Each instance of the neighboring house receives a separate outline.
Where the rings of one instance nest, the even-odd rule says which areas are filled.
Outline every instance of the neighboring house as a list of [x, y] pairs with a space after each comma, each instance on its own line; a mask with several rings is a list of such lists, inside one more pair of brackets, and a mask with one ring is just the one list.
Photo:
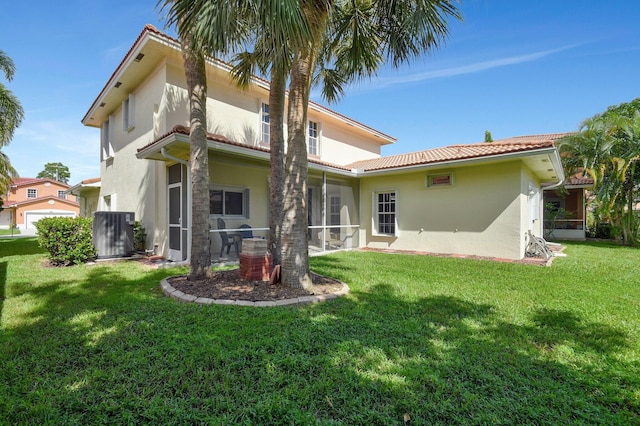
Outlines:
[[76, 196], [79, 203], [79, 214], [83, 217], [92, 217], [93, 213], [98, 210], [98, 203], [100, 196], [101, 178], [92, 178], [90, 179], [84, 180], [77, 184], [67, 189], [66, 193]]
[[[475, 255], [519, 259], [524, 256], [527, 230], [542, 235], [542, 184], [557, 185], [565, 178], [553, 141], [558, 135], [524, 137], [486, 143], [453, 146], [381, 158], [381, 147], [395, 142], [394, 138], [313, 102], [309, 106], [307, 147], [309, 152], [308, 213], [310, 251], [363, 247]], [[186, 85], [179, 42], [147, 25], [82, 119], [85, 125], [101, 129], [101, 183], [97, 210], [133, 211], [147, 230], [147, 246], [177, 261], [189, 258], [190, 238], [189, 115]], [[210, 204], [213, 253], [219, 253], [221, 243], [216, 219], [224, 219], [227, 230], [235, 230], [245, 223], [253, 227], [255, 235], [266, 236], [269, 224], [269, 133], [268, 82], [257, 77], [245, 92], [236, 88], [229, 78], [230, 65], [214, 60], [207, 61], [208, 92], [208, 138], [210, 170]]]
[[549, 239], [572, 240], [582, 240], [586, 239], [587, 222], [587, 191], [593, 188], [594, 182], [592, 178], [579, 173], [575, 175], [567, 178], [562, 188], [548, 190], [544, 188], [545, 217], [544, 218], [544, 236]]
[[59, 216], [66, 217], [76, 217], [79, 212], [79, 206], [74, 197], [69, 198], [66, 192], [70, 185], [46, 178], [15, 178], [7, 193], [3, 198], [3, 210], [0, 214], [0, 228], [9, 228], [11, 224], [15, 224], [18, 229], [35, 229], [34, 223], [42, 218]]

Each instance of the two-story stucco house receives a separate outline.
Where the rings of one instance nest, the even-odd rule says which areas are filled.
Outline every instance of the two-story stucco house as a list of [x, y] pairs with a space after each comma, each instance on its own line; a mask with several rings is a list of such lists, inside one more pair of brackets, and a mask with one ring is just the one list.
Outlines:
[[2, 197], [3, 201], [3, 209], [0, 213], [0, 228], [8, 228], [13, 224], [19, 229], [35, 229], [35, 222], [46, 217], [76, 217], [79, 213], [79, 205], [74, 197], [69, 197], [66, 192], [70, 185], [50, 179], [36, 178], [15, 178], [9, 188], [8, 194]]
[[[552, 136], [517, 138], [489, 143], [460, 145], [382, 158], [381, 147], [395, 142], [395, 138], [313, 102], [308, 117], [309, 189], [308, 193], [310, 250], [364, 247], [478, 255], [518, 259], [524, 257], [527, 229], [541, 236], [542, 225], [541, 183], [556, 184], [564, 178]], [[101, 183], [97, 210], [133, 211], [148, 231], [147, 245], [174, 260], [188, 259], [190, 242], [190, 194], [187, 90], [179, 41], [146, 26], [81, 121], [101, 131]], [[256, 77], [247, 91], [238, 90], [229, 77], [230, 66], [217, 60], [207, 61], [208, 92], [208, 137], [210, 172], [210, 201], [213, 253], [220, 250], [217, 219], [222, 218], [227, 229], [236, 229], [248, 223], [257, 235], [266, 236], [269, 222], [269, 128], [268, 82]]]

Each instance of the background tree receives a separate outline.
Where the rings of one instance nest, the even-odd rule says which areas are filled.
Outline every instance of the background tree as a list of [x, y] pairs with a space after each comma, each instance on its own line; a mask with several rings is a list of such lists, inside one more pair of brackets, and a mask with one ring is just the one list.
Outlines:
[[640, 97], [631, 102], [609, 107], [603, 114], [598, 114], [582, 123], [579, 132], [560, 141], [559, 148], [566, 168], [571, 174], [578, 171], [590, 176], [594, 181], [594, 214], [597, 221], [609, 221], [613, 227], [614, 233], [622, 238], [625, 244], [636, 245], [639, 237], [637, 213], [634, 206], [639, 202], [640, 172], [638, 165], [640, 158]]
[[67, 184], [69, 181], [71, 175], [68, 167], [59, 162], [51, 162], [45, 164], [43, 170], [37, 174], [36, 178], [47, 178], [51, 179]]
[[[21, 123], [24, 117], [24, 111], [17, 97], [0, 81], [0, 194], [5, 194], [8, 190], [13, 178], [17, 176], [17, 172], [12, 166], [7, 155], [1, 149], [8, 145], [12, 139], [15, 131]], [[7, 81], [11, 81], [15, 73], [15, 64], [11, 59], [4, 51], [0, 50], [0, 70], [4, 75]]]
[[484, 142], [493, 142], [493, 140], [492, 135], [490, 131], [486, 130], [484, 136]]

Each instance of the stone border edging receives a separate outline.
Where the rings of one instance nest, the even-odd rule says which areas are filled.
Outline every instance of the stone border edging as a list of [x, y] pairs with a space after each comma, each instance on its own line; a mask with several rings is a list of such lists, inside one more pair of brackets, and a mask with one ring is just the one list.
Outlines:
[[334, 299], [338, 297], [349, 293], [349, 287], [341, 281], [342, 289], [334, 293], [321, 295], [312, 295], [289, 299], [284, 299], [272, 301], [259, 301], [255, 302], [244, 300], [216, 299], [201, 297], [197, 297], [193, 295], [187, 294], [171, 286], [168, 280], [174, 277], [168, 277], [160, 281], [160, 286], [164, 294], [181, 302], [190, 302], [200, 304], [237, 305], [238, 306], [263, 307], [285, 306], [306, 304], [317, 303]]

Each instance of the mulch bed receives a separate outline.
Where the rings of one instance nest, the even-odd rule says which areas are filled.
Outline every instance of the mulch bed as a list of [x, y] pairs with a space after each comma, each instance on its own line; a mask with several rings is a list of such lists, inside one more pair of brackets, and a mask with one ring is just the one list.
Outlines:
[[258, 281], [244, 280], [240, 278], [239, 269], [212, 272], [212, 279], [194, 281], [188, 280], [186, 276], [173, 277], [168, 280], [171, 286], [184, 293], [198, 297], [217, 299], [257, 301], [273, 301], [294, 298], [311, 295], [323, 295], [335, 293], [343, 288], [342, 282], [312, 273], [313, 291], [309, 293], [302, 289], [289, 288], [281, 284], [272, 285], [267, 281]]

